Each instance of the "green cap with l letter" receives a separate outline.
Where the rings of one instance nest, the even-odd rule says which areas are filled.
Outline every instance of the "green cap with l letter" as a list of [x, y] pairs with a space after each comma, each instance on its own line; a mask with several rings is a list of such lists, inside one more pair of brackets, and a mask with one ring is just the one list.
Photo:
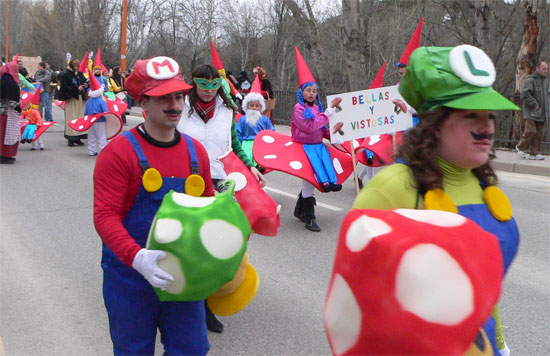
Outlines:
[[421, 47], [414, 51], [410, 58], [409, 64], [399, 86], [399, 91], [403, 97], [417, 112], [422, 113], [430, 111], [442, 106], [458, 109], [471, 110], [519, 110], [521, 109], [493, 89], [492, 85], [496, 78], [495, 68], [491, 60], [485, 52], [478, 48], [470, 45], [462, 45], [455, 47]]

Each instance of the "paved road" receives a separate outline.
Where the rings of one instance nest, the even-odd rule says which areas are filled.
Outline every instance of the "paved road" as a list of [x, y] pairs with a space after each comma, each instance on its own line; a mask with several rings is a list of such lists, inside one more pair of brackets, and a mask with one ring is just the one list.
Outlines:
[[[46, 151], [29, 151], [28, 145], [21, 146], [15, 165], [0, 167], [0, 234], [1, 240], [0, 303], [0, 332], [7, 355], [106, 355], [112, 353], [101, 292], [100, 241], [92, 225], [92, 175], [95, 157], [88, 157], [85, 147], [68, 147], [62, 137], [62, 125], [49, 130], [44, 137]], [[246, 310], [234, 316], [222, 319], [227, 329], [222, 335], [210, 334], [211, 355], [330, 355], [322, 321], [322, 310], [331, 271], [334, 251], [340, 223], [353, 201], [355, 194], [350, 183], [345, 184], [342, 193], [318, 194], [317, 214], [322, 233], [307, 232], [292, 215], [296, 195], [301, 185], [298, 179], [276, 172], [268, 174], [268, 192], [281, 206], [281, 228], [276, 238], [253, 236], [250, 241], [250, 258], [260, 274], [261, 284], [257, 297]], [[550, 280], [549, 244], [550, 178], [504, 172], [500, 174], [502, 187], [511, 199], [522, 236], [520, 251], [504, 284], [501, 313], [508, 343], [514, 355], [550, 355]], [[62, 122], [60, 112], [55, 110], [56, 119]], [[139, 121], [130, 118], [130, 127]]]

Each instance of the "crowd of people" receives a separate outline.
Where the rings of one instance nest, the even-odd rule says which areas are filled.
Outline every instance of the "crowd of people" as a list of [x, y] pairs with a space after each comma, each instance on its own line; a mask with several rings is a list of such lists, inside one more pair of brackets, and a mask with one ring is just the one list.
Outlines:
[[[160, 261], [167, 257], [166, 252], [146, 249], [146, 242], [157, 211], [166, 193], [171, 190], [200, 197], [211, 197], [227, 188], [228, 176], [220, 157], [232, 150], [261, 187], [265, 186], [265, 168], [254, 161], [252, 144], [260, 132], [275, 129], [267, 103], [275, 98], [265, 68], [255, 67], [253, 81], [244, 70], [237, 79], [216, 60], [212, 64], [202, 64], [193, 69], [190, 84], [184, 80], [178, 63], [167, 56], [135, 61], [132, 74], [122, 73], [118, 65], [107, 71], [100, 60], [90, 65], [86, 54], [84, 62], [73, 58], [62, 73], [56, 74], [47, 61], [39, 63], [37, 72], [31, 77], [21, 63], [7, 62], [0, 70], [0, 151], [2, 164], [13, 164], [21, 138], [22, 90], [27, 87], [31, 94], [41, 94], [38, 108], [31, 105], [26, 117], [33, 117], [33, 126], [52, 119], [52, 100], [64, 101], [65, 125], [64, 135], [69, 147], [82, 146], [88, 138], [88, 155], [97, 157], [94, 173], [94, 225], [102, 241], [103, 294], [115, 354], [154, 354], [157, 328], [167, 354], [204, 355], [209, 349], [207, 330], [222, 332], [223, 326], [203, 300], [160, 302], [153, 288], [167, 289], [175, 278], [160, 267]], [[520, 110], [492, 88], [496, 73], [488, 56], [476, 47], [463, 45], [454, 48], [432, 47], [415, 48], [407, 62], [397, 65], [401, 78], [399, 91], [407, 103], [395, 102], [404, 111], [415, 111], [419, 123], [406, 132], [396, 155], [396, 161], [370, 179], [356, 199], [353, 208], [385, 210], [404, 209], [441, 210], [467, 217], [497, 237], [499, 247], [493, 256], [484, 256], [494, 261], [501, 280], [518, 252], [519, 234], [508, 199], [496, 186], [497, 177], [490, 164], [496, 119], [494, 110]], [[321, 103], [318, 84], [296, 48], [298, 81], [297, 102], [292, 111], [291, 143], [301, 148], [308, 160], [315, 182], [305, 179], [293, 213], [310, 232], [322, 231], [315, 218], [315, 188], [322, 193], [342, 190], [324, 138], [330, 138], [329, 121], [336, 111], [335, 107]], [[538, 61], [535, 73], [527, 79], [522, 95], [526, 120], [525, 134], [516, 148], [521, 158], [544, 159], [540, 151], [541, 132], [549, 115], [550, 109], [546, 62]], [[103, 96], [121, 96], [131, 105], [133, 99], [143, 108], [144, 122], [107, 142], [103, 120], [99, 119], [87, 132], [74, 130], [67, 123], [83, 116], [107, 112]], [[330, 307], [330, 317], [324, 316], [334, 354], [370, 353], [372, 345], [360, 350], [346, 335], [350, 321], [345, 318], [348, 305], [344, 301], [341, 316]], [[510, 353], [502, 335], [497, 304], [492, 304], [489, 312], [478, 316], [484, 323], [467, 326], [469, 332], [480, 329], [488, 338], [492, 354], [505, 356]], [[411, 338], [411, 352], [426, 351], [425, 340], [415, 341]], [[463, 352], [477, 341], [471, 338], [465, 346], [462, 341], [455, 347]], [[33, 133], [25, 131], [23, 139], [30, 141]], [[346, 243], [351, 250], [357, 251], [349, 239]], [[235, 120], [241, 110], [245, 115]], [[338, 297], [330, 302], [339, 305]], [[529, 145], [531, 154], [524, 153]]]

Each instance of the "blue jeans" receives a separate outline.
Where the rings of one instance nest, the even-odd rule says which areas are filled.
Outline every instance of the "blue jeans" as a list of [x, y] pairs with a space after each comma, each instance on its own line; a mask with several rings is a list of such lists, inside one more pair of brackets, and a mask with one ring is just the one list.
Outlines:
[[[51, 102], [50, 98], [50, 94], [46, 92], [42, 92], [40, 98], [39, 112], [40, 112], [45, 121], [53, 121], [52, 112]], [[44, 112], [43, 110], [44, 107]], [[45, 110], [45, 115], [44, 113]]]

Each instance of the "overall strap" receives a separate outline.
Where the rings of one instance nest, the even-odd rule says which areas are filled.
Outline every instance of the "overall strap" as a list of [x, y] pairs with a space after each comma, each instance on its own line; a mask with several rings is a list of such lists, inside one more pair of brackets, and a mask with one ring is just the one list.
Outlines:
[[123, 136], [128, 140], [134, 149], [135, 152], [138, 157], [139, 163], [140, 166], [143, 172], [144, 172], [151, 167], [137, 139], [133, 133], [129, 131], [127, 131], [120, 134]]
[[181, 133], [186, 142], [189, 155], [191, 171], [191, 174], [199, 174], [199, 165], [195, 147], [193, 141], [187, 134]]

